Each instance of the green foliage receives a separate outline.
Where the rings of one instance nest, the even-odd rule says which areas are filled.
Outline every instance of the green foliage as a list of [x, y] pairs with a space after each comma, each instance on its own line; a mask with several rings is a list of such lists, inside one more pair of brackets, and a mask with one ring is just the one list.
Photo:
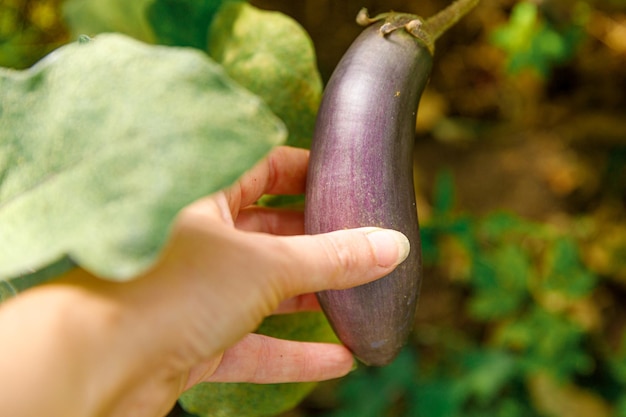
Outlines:
[[446, 216], [451, 214], [455, 204], [454, 193], [454, 178], [451, 170], [444, 170], [437, 176], [434, 189], [435, 189], [435, 193], [433, 197], [433, 209], [437, 212], [439, 216]]
[[[529, 417], [544, 415], [533, 402], [538, 388], [537, 375], [547, 375], [557, 381], [551, 389], [570, 381], [595, 378], [598, 367], [610, 369], [612, 374], [606, 383], [626, 385], [626, 345], [616, 354], [600, 354], [584, 317], [575, 314], [577, 306], [592, 296], [599, 286], [599, 280], [583, 263], [575, 235], [546, 225], [528, 221], [507, 213], [494, 213], [478, 218], [456, 212], [454, 206], [455, 197], [454, 178], [449, 170], [444, 170], [437, 178], [433, 198], [434, 214], [430, 221], [423, 223], [421, 233], [429, 279], [438, 279], [438, 274], [457, 273], [450, 277], [450, 283], [468, 294], [458, 312], [472, 320], [455, 330], [446, 328], [438, 331], [439, 337], [423, 336], [428, 343], [420, 344], [420, 325], [416, 329], [415, 351], [408, 350], [386, 369], [362, 369], [348, 376], [340, 388], [340, 410], [328, 414], [333, 417], [353, 415], [430, 417], [509, 416]], [[446, 270], [446, 265], [455, 262], [466, 263], [465, 268]], [[599, 398], [600, 386], [596, 392], [579, 398]], [[616, 403], [626, 404], [621, 395], [613, 393]], [[568, 401], [583, 401], [570, 393]], [[556, 391], [544, 393], [549, 396], [565, 395]]]
[[[499, 354], [513, 361], [510, 368], [523, 379], [539, 370], [546, 371], [558, 378], [572, 378], [576, 375], [586, 375], [592, 370], [593, 362], [586, 348], [589, 336], [584, 327], [572, 317], [566, 314], [567, 307], [582, 297], [588, 297], [596, 287], [597, 279], [583, 264], [576, 244], [572, 237], [548, 226], [532, 223], [504, 213], [494, 213], [485, 218], [471, 221], [471, 239], [466, 231], [458, 238], [463, 242], [471, 260], [469, 277], [467, 284], [472, 292], [467, 304], [469, 316], [486, 325], [497, 324], [490, 329], [491, 335], [486, 343]], [[427, 227], [438, 228], [438, 218]], [[444, 234], [450, 233], [449, 228], [442, 228]]]
[[[243, 91], [235, 82], [263, 99], [289, 129], [288, 144], [307, 147], [322, 89], [311, 42], [302, 28], [285, 15], [262, 11], [237, 0], [66, 0], [64, 12], [74, 37], [117, 31], [151, 44], [192, 47], [196, 51], [140, 45], [119, 36], [95, 36], [95, 42], [63, 48], [35, 68], [24, 72], [0, 72], [0, 269], [6, 277], [27, 274], [7, 282], [0, 280], [0, 300], [81, 264], [103, 274], [128, 277], [149, 264], [165, 238], [174, 213], [187, 202], [231, 182], [282, 137], [280, 125], [252, 94]], [[584, 309], [605, 285], [584, 263], [577, 233], [533, 222], [505, 213], [491, 213], [481, 218], [456, 212], [453, 171], [443, 171], [436, 180], [432, 218], [421, 226], [424, 260], [430, 279], [440, 279], [461, 295], [454, 323], [429, 332], [418, 324], [414, 341], [391, 366], [379, 369], [361, 368], [339, 383], [340, 406], [331, 416], [525, 417], [555, 415], [539, 408], [536, 394], [547, 386], [537, 384], [537, 374], [557, 380], [544, 395], [561, 399], [577, 408], [584, 395], [562, 396], [564, 387], [576, 384], [582, 392], [610, 405], [616, 416], [626, 416], [626, 339], [611, 344], [599, 337]], [[543, 2], [517, 1], [508, 23], [491, 33], [491, 41], [505, 52], [511, 75], [529, 68], [546, 77], [553, 68], [571, 59], [581, 43], [590, 5], [583, 1], [565, 2], [568, 14], [550, 14]], [[315, 385], [204, 384], [186, 393], [180, 401], [191, 411], [210, 416], [271, 416], [296, 405]], [[33, 5], [24, 26], [16, 9], [21, 0], [8, 0], [0, 4], [0, 65], [22, 67], [65, 40], [59, 25], [49, 26], [35, 16], [57, 17], [53, 8], [43, 12]], [[271, 317], [258, 332], [298, 340], [336, 340], [321, 314]], [[622, 154], [612, 153], [614, 175], [607, 175], [617, 195], [621, 195]], [[610, 3], [620, 8], [623, 0]]]
[[67, 36], [66, 29], [59, 17], [58, 3], [62, 0], [35, 1], [31, 0], [1, 0], [0, 5], [0, 66], [15, 68], [25, 68], [31, 65], [44, 55], [66, 42]]
[[474, 415], [515, 416], [529, 416], [529, 409], [522, 398], [516, 399], [502, 397], [504, 390], [514, 388], [520, 382], [518, 378], [519, 370], [516, 358], [507, 352], [494, 349], [470, 349], [458, 351], [452, 346], [444, 346], [446, 361], [436, 369], [430, 371], [421, 367], [417, 358], [409, 349], [404, 350], [394, 362], [385, 368], [363, 368], [348, 376], [340, 387], [339, 396], [342, 406], [337, 410], [328, 414], [328, 417], [345, 417], [357, 415], [367, 417], [394, 416], [414, 416], [445, 417]]
[[334, 412], [330, 413], [329, 417], [348, 417], [352, 416], [369, 417], [382, 417], [388, 409], [402, 397], [415, 391], [417, 381], [415, 372], [416, 366], [416, 359], [410, 350], [404, 350], [391, 365], [381, 368], [372, 368], [362, 367], [347, 378], [340, 388], [339, 397], [344, 406]]
[[12, 297], [17, 294], [17, 291], [10, 282], [4, 281], [0, 281], [0, 303]]
[[119, 6], [103, 0], [68, 0], [65, 9], [69, 25], [75, 37], [82, 33], [91, 34], [112, 31], [124, 33], [147, 42], [175, 46], [190, 46], [206, 51], [223, 66], [231, 78], [266, 101], [270, 108], [287, 126], [289, 135], [286, 144], [301, 147], [309, 147], [317, 109], [321, 98], [322, 88], [321, 78], [317, 69], [313, 44], [305, 30], [294, 20], [281, 13], [264, 11], [237, 0], [187, 0], [183, 1], [161, 0], [144, 0], [137, 2], [121, 1]]
[[11, 278], [23, 272], [41, 268], [67, 255], [84, 267], [103, 277], [126, 279], [135, 276], [153, 262], [166, 238], [172, 219], [182, 207], [199, 198], [228, 185], [284, 138], [284, 127], [259, 99], [230, 81], [219, 67], [197, 51], [149, 46], [119, 35], [101, 35], [91, 43], [66, 45], [26, 72], [0, 72], [0, 108], [0, 153], [3, 157], [0, 197], [0, 228], [3, 232], [0, 254], [0, 278]]
[[[260, 417], [273, 416], [296, 406], [316, 385], [315, 383], [283, 384], [270, 384], [266, 385], [250, 384], [229, 384], [205, 383], [196, 386], [183, 394], [180, 400], [182, 406], [188, 411], [202, 417]], [[323, 314], [319, 313], [301, 313], [293, 315], [283, 315], [271, 316], [265, 321], [257, 332], [275, 337], [291, 340], [325, 342], [336, 342], [337, 340]]]
[[[322, 90], [312, 43], [305, 30], [284, 14], [261, 11], [241, 1], [182, 1], [154, 0], [136, 1], [67, 0], [63, 12], [74, 36], [96, 35], [93, 43], [66, 46], [26, 73], [5, 73], [2, 86], [14, 90], [2, 97], [2, 106], [13, 110], [2, 114], [0, 144], [13, 153], [1, 152], [4, 176], [0, 197], [0, 219], [5, 245], [0, 244], [3, 277], [23, 275], [2, 285], [2, 299], [11, 295], [13, 286], [20, 291], [59, 275], [77, 265], [114, 279], [131, 278], [152, 263], [166, 237], [172, 218], [183, 205], [229, 184], [271, 147], [284, 139], [282, 125], [255, 96], [243, 90], [240, 85], [264, 99], [288, 127], [288, 144], [308, 147]], [[185, 393], [180, 403], [200, 415], [239, 416], [271, 416], [296, 405], [316, 384], [261, 385], [243, 384], [203, 384]], [[272, 336], [298, 340], [337, 341], [322, 314], [270, 317], [258, 331]], [[192, 47], [197, 51], [141, 45], [117, 35], [97, 35], [104, 32], [120, 32], [148, 43]], [[48, 100], [55, 101], [55, 112], [46, 115]], [[207, 51], [219, 61], [219, 67], [206, 56]], [[29, 92], [29, 101], [20, 99]]]
[[216, 14], [228, 3], [240, 1], [241, 0], [212, 0], [208, 1], [188, 0], [152, 0], [146, 11], [146, 15], [156, 36], [158, 43], [166, 45], [179, 46], [189, 46], [206, 51], [208, 31]]
[[[571, 59], [574, 55], [583, 35], [582, 22], [578, 21], [571, 21], [564, 25], [554, 24], [546, 19], [542, 18], [539, 8], [534, 2], [523, 1], [516, 4], [513, 9], [508, 24], [492, 32], [492, 42], [504, 50], [508, 57], [507, 70], [514, 74], [530, 67], [546, 78], [554, 66]], [[585, 3], [577, 2], [574, 8], [583, 9]], [[580, 16], [579, 20], [583, 20], [586, 16]]]

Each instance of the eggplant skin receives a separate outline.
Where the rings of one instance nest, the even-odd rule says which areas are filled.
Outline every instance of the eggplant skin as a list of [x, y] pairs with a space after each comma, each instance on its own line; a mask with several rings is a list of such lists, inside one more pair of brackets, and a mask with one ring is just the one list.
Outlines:
[[410, 256], [390, 274], [374, 282], [350, 289], [325, 291], [317, 294], [322, 308], [339, 339], [366, 365], [381, 366], [390, 363], [404, 346], [413, 326], [421, 282], [421, 248], [413, 179], [413, 154], [417, 106], [432, 69], [432, 54], [423, 44], [402, 28], [383, 35], [380, 30], [381, 21], [364, 29], [344, 55], [328, 82], [319, 110], [311, 149], [307, 180], [305, 211], [305, 231], [310, 235], [348, 228], [371, 226], [398, 230], [407, 236], [411, 244]]

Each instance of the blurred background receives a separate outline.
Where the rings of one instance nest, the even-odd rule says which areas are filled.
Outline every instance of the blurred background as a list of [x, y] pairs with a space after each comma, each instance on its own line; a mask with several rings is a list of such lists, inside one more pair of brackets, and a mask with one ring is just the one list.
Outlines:
[[[282, 417], [345, 416], [368, 417], [462, 417], [483, 416], [626, 417], [626, 107], [626, 0], [482, 0], [478, 7], [438, 41], [432, 78], [421, 102], [416, 129], [415, 175], [424, 253], [424, 281], [415, 329], [407, 348], [392, 365], [379, 369], [360, 368], [342, 380], [323, 383], [297, 408]], [[393, 10], [429, 16], [449, 4], [447, 0], [299, 0], [254, 0], [253, 5], [283, 12], [298, 20], [313, 38], [322, 79], [326, 80], [360, 29], [353, 20], [361, 6], [373, 14]], [[24, 68], [69, 39], [58, 10], [61, 0], [0, 0], [0, 66]]]

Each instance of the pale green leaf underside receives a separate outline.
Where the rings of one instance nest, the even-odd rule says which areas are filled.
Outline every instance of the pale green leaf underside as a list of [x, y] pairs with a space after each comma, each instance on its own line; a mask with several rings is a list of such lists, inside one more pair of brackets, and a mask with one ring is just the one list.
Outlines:
[[47, 266], [67, 256], [83, 267], [101, 276], [119, 280], [132, 278], [152, 264], [166, 239], [172, 220], [180, 209], [191, 202], [230, 184], [286, 136], [285, 127], [258, 98], [234, 83], [202, 52], [188, 48], [173, 48], [147, 45], [122, 35], [106, 34], [84, 44], [70, 44], [54, 52], [32, 68], [21, 72], [0, 70], [0, 249], [0, 279], [6, 279]]
[[242, 0], [67, 0], [64, 9], [68, 24], [74, 34], [95, 34], [103, 32], [120, 32], [147, 42], [166, 45], [191, 46], [208, 51], [211, 56], [224, 67], [230, 76], [238, 83], [264, 99], [274, 113], [282, 119], [289, 131], [287, 145], [309, 148], [322, 91], [322, 82], [318, 71], [314, 47], [309, 35], [295, 20], [279, 12], [261, 10]]

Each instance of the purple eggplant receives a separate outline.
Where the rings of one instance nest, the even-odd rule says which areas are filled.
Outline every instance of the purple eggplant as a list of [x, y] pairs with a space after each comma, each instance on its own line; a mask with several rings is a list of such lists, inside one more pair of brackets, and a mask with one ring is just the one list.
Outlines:
[[420, 97], [430, 75], [433, 61], [434, 40], [459, 17], [458, 10], [451, 14], [449, 9], [478, 2], [461, 0], [425, 22], [415, 15], [389, 13], [370, 19], [363, 10], [356, 21], [368, 25], [343, 56], [327, 84], [318, 114], [310, 155], [305, 206], [305, 229], [310, 235], [348, 228], [371, 226], [398, 230], [407, 236], [411, 244], [409, 257], [386, 277], [368, 284], [345, 290], [331, 290], [317, 293], [321, 306], [339, 339], [366, 365], [381, 366], [390, 363], [405, 344], [413, 325], [421, 282], [421, 249], [413, 180], [413, 154], [416, 115]]

